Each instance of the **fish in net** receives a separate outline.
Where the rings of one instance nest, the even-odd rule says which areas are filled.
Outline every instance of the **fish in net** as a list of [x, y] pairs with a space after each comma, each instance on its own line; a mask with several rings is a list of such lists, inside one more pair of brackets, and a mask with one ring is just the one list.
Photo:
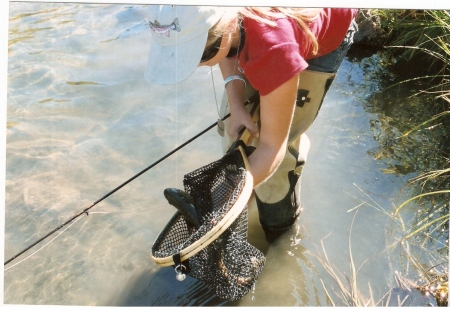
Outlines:
[[253, 186], [253, 179], [249, 170], [245, 143], [239, 138], [222, 158], [185, 175], [183, 181], [185, 190], [167, 189], [165, 194], [171, 204], [180, 209], [172, 218], [157, 238], [152, 248], [152, 259], [161, 266], [174, 266], [179, 280], [183, 280], [186, 274], [200, 280], [220, 298], [232, 301], [243, 298], [252, 288], [256, 282], [265, 262], [264, 254], [247, 242], [248, 214], [247, 203], [252, 194]]

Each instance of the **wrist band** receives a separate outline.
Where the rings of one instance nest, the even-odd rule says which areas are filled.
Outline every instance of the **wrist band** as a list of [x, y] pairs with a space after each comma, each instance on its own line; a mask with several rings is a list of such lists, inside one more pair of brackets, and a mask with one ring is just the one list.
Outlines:
[[238, 75], [234, 75], [230, 76], [224, 80], [224, 87], [226, 87], [226, 85], [230, 82], [234, 80], [240, 80], [244, 82], [244, 89], [246, 86], [246, 82], [245, 78], [242, 77]]

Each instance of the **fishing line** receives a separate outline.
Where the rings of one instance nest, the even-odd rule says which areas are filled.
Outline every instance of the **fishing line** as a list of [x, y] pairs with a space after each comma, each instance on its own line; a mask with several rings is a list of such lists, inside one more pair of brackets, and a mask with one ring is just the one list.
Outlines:
[[68, 229], [73, 225], [79, 220], [82, 218], [79, 218], [67, 227], [56, 236], [47, 243], [44, 245], [39, 249], [28, 256], [22, 260], [13, 265], [10, 266], [3, 271], [6, 271], [12, 268], [21, 263], [29, 258], [33, 256], [44, 248], [52, 242]]
[[[55, 237], [46, 244], [39, 249], [20, 261], [11, 266], [10, 266], [3, 271], [6, 271], [16, 266], [33, 256], [44, 248], [53, 241], [60, 236], [67, 230], [72, 226], [79, 220], [82, 218], [79, 218], [76, 220], [67, 227], [62, 231]], [[90, 215], [95, 214], [108, 214], [137, 213], [149, 212], [159, 208], [164, 208], [162, 207], [154, 207], [156, 208], [141, 210], [123, 211], [111, 212], [105, 211], [101, 211], [89, 212]]]
[[143, 213], [148, 212], [161, 208], [165, 208], [165, 206], [161, 206], [150, 209], [141, 210], [123, 211], [115, 211], [111, 212], [107, 211], [99, 211], [91, 212], [88, 214], [116, 214], [133, 213]]
[[[4, 265], [5, 266], [12, 261], [56, 232], [84, 214], [89, 215], [89, 210], [99, 203], [119, 190], [140, 176], [178, 151], [182, 148], [189, 144], [216, 126], [218, 122], [226, 119], [231, 115], [229, 113], [221, 119], [212, 124], [199, 133], [188, 140], [168, 153], [146, 168], [118, 186], [96, 201], [88, 207], [81, 211], [70, 219], [47, 234], [5, 262]], [[251, 101], [247, 101], [246, 104], [250, 102]]]
[[213, 68], [211, 65], [210, 70], [210, 74], [212, 79], [212, 83], [214, 95], [216, 107], [219, 118], [220, 118], [220, 114], [218, 105], [216, 92], [213, 73]]

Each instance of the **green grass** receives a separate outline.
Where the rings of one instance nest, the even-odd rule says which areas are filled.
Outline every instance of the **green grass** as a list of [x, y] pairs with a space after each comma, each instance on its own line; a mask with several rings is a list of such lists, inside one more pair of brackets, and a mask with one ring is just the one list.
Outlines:
[[378, 12], [382, 17], [385, 28], [387, 28], [390, 34], [386, 45], [387, 49], [393, 51], [395, 56], [419, 68], [425, 68], [425, 73], [405, 81], [413, 81], [419, 79], [425, 79], [429, 81], [430, 87], [419, 91], [425, 93], [435, 94], [437, 98], [441, 98], [450, 103], [449, 97], [450, 93], [450, 13], [446, 10], [425, 10], [421, 11], [413, 10], [383, 10]]
[[[408, 241], [419, 249], [413, 254], [409, 247], [405, 249], [408, 258], [422, 275], [426, 283], [417, 288], [434, 296], [440, 304], [447, 304], [448, 278], [447, 272], [430, 272], [436, 270], [435, 266], [448, 265], [448, 232], [450, 196], [450, 149], [449, 144], [450, 120], [450, 13], [446, 10], [385, 10], [380, 12], [385, 27], [389, 29], [390, 36], [386, 45], [388, 51], [393, 52], [394, 57], [399, 58], [402, 66], [415, 66], [425, 68], [425, 71], [409, 71], [414, 75], [391, 87], [401, 86], [405, 83], [413, 83], [419, 81], [427, 82], [412, 96], [429, 96], [434, 99], [428, 102], [430, 109], [440, 111], [425, 120], [411, 119], [409, 123], [411, 128], [402, 132], [398, 140], [411, 141], [411, 135], [415, 135], [420, 132], [425, 139], [439, 126], [442, 133], [438, 138], [442, 140], [434, 144], [439, 146], [436, 150], [440, 155], [440, 160], [434, 161], [434, 165], [427, 167], [429, 170], [420, 171], [419, 175], [410, 180], [409, 187], [420, 183], [420, 192], [397, 206], [393, 215], [398, 216], [405, 206], [414, 202], [418, 210], [416, 219], [408, 224], [404, 231], [404, 235], [400, 242]], [[425, 263], [422, 253], [427, 252]], [[434, 285], [439, 281], [439, 289]], [[436, 253], [432, 249], [438, 248]], [[441, 242], [446, 238], [446, 243]]]

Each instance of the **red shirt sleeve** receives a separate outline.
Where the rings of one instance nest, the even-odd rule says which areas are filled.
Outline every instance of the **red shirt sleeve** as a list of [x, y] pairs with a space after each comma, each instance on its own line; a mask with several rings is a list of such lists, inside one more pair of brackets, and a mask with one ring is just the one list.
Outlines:
[[281, 19], [277, 20], [278, 26], [274, 27], [260, 23], [251, 19], [244, 19], [244, 25], [246, 33], [245, 44], [239, 59], [239, 64], [250, 83], [259, 91], [261, 95], [266, 95], [290, 79], [296, 74], [305, 69], [308, 65], [299, 52], [300, 48], [295, 35], [295, 28], [288, 19]]
[[243, 23], [245, 30], [245, 44], [239, 55], [239, 66], [251, 84], [263, 95], [268, 94], [300, 72], [306, 69], [308, 65], [305, 59], [314, 58], [329, 53], [339, 46], [346, 33], [349, 26], [357, 11], [356, 9], [325, 9], [311, 26], [311, 30], [318, 40], [319, 46], [318, 55], [311, 55], [311, 44], [309, 38], [297, 25], [295, 21], [289, 18], [281, 18], [277, 20], [277, 26], [273, 27], [250, 18], [244, 18]]

